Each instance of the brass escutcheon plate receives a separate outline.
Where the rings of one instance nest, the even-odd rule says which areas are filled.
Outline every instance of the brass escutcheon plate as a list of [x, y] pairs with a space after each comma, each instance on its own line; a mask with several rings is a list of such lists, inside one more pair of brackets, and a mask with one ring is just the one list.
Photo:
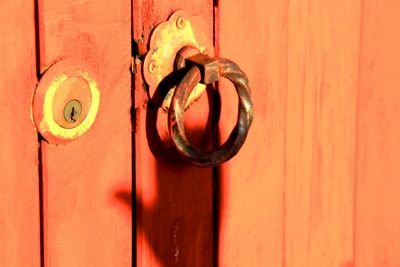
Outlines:
[[[194, 16], [186, 11], [181, 10], [173, 13], [168, 20], [156, 26], [151, 35], [150, 40], [149, 50], [145, 58], [143, 65], [143, 75], [149, 88], [149, 93], [151, 98], [155, 97], [155, 93], [159, 88], [160, 83], [169, 75], [174, 72], [174, 62], [179, 51], [183, 48], [188, 46], [196, 48], [202, 53], [206, 53], [210, 56], [214, 56], [214, 52], [212, 34], [205, 20], [199, 16]], [[186, 107], [199, 98], [205, 90], [206, 86], [202, 84], [198, 84], [191, 94], [187, 102]], [[174, 91], [175, 85], [168, 92], [164, 98], [162, 104], [163, 110], [168, 110]]]
[[43, 75], [38, 84], [33, 97], [32, 108], [32, 114], [33, 120], [38, 131], [42, 136], [46, 140], [50, 143], [59, 145], [67, 143], [77, 138], [87, 132], [94, 122], [99, 108], [100, 98], [100, 93], [97, 82], [94, 78], [92, 68], [84, 62], [79, 62], [75, 60], [67, 59], [56, 62]]

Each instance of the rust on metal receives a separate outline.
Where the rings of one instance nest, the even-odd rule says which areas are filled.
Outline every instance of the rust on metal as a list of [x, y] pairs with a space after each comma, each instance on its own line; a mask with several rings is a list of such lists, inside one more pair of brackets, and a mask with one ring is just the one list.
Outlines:
[[[213, 40], [205, 20], [199, 16], [192, 16], [189, 12], [180, 10], [173, 13], [168, 20], [155, 27], [150, 38], [149, 50], [143, 62], [143, 75], [149, 89], [150, 98], [153, 98], [156, 92], [162, 84], [162, 82], [170, 76], [174, 71], [174, 65], [178, 52], [187, 47], [191, 47], [195, 49], [196, 53], [207, 52], [209, 56], [213, 56]], [[205, 85], [201, 84], [197, 84], [194, 89], [187, 102], [187, 106], [200, 97], [205, 90]], [[162, 106], [163, 110], [168, 110], [175, 86], [173, 86], [163, 99]]]
[[[253, 119], [253, 106], [250, 89], [248, 85], [248, 80], [244, 72], [232, 61], [225, 59], [211, 59], [203, 55], [188, 59], [186, 63], [193, 64], [175, 90], [171, 103], [168, 115], [168, 122], [170, 135], [180, 154], [184, 159], [196, 165], [206, 167], [219, 165], [236, 155], [244, 143]], [[239, 100], [238, 120], [227, 141], [221, 146], [215, 150], [211, 151], [203, 151], [191, 145], [186, 136], [184, 125], [184, 114], [186, 102], [197, 84], [201, 81], [208, 82], [215, 82], [215, 75], [225, 77], [234, 84]], [[218, 71], [214, 69], [217, 61]]]
[[206, 55], [201, 54], [197, 54], [187, 59], [185, 64], [189, 69], [192, 65], [198, 67], [201, 73], [201, 79], [200, 83], [205, 84], [210, 84], [215, 82], [218, 81], [219, 77], [219, 63], [217, 58], [210, 57]]

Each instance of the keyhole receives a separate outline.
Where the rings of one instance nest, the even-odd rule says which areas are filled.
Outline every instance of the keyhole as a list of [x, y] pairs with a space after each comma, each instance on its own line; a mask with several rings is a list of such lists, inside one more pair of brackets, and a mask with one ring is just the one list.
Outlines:
[[72, 107], [71, 116], [71, 120], [74, 122], [76, 122], [75, 115], [76, 114], [75, 107]]
[[66, 105], [64, 109], [64, 117], [67, 122], [72, 123], [76, 123], [79, 118], [82, 112], [82, 106], [80, 102], [78, 100], [74, 99], [74, 100], [69, 101]]

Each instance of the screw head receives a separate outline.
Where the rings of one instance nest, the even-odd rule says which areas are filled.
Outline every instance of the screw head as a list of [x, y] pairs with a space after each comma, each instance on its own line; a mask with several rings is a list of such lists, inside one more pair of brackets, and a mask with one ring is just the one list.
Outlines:
[[186, 21], [183, 17], [179, 17], [176, 21], [176, 25], [178, 29], [183, 29], [185, 27]]
[[75, 123], [80, 117], [82, 113], [82, 105], [78, 100], [74, 99], [74, 100], [69, 101], [66, 105], [64, 109], [64, 119], [69, 123]]
[[154, 60], [150, 62], [148, 68], [150, 73], [154, 73], [157, 69], [157, 65], [156, 60], [155, 62]]

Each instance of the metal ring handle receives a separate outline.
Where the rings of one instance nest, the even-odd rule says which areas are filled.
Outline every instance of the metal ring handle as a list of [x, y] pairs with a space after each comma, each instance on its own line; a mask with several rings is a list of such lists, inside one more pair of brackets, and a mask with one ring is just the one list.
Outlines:
[[194, 88], [201, 80], [201, 70], [196, 66], [192, 66], [176, 88], [172, 99], [168, 115], [168, 119], [169, 133], [179, 152], [183, 158], [196, 165], [205, 167], [218, 165], [226, 161], [235, 156], [243, 144], [247, 136], [253, 117], [253, 105], [250, 90], [248, 86], [248, 80], [244, 72], [233, 62], [222, 58], [218, 60], [219, 64], [219, 75], [228, 79], [234, 84], [239, 99], [238, 120], [228, 139], [223, 145], [212, 151], [206, 151], [200, 150], [192, 146], [186, 137], [184, 125], [184, 108], [190, 94]]

